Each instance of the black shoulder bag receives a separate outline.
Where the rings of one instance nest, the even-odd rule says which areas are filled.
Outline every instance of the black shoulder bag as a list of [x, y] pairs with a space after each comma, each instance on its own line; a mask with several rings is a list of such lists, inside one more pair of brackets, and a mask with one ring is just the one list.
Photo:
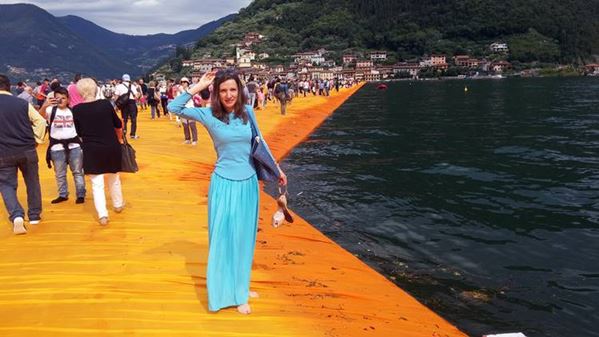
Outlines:
[[136, 161], [136, 152], [133, 148], [128, 142], [127, 139], [126, 134], [123, 133], [123, 144], [121, 144], [122, 154], [121, 172], [134, 173], [139, 170], [138, 165]]
[[250, 155], [253, 161], [258, 180], [272, 182], [276, 182], [280, 179], [280, 174], [274, 158], [272, 157], [267, 149], [264, 139], [260, 137], [255, 120], [253, 115], [248, 110], [248, 114], [250, 121], [252, 130], [251, 151]]

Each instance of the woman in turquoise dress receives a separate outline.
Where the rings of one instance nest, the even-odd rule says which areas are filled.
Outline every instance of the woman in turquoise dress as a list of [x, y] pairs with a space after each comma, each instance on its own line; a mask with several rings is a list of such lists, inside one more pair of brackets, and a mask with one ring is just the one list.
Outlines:
[[[207, 73], [193, 86], [173, 100], [168, 106], [169, 111], [181, 117], [198, 121], [206, 128], [212, 139], [217, 155], [217, 160], [211, 178], [208, 199], [209, 251], [207, 270], [208, 307], [210, 311], [218, 311], [223, 308], [235, 306], [240, 313], [249, 314], [251, 309], [248, 303], [249, 297], [256, 297], [257, 294], [249, 290], [251, 268], [253, 259], [256, 238], [258, 218], [259, 188], [257, 177], [250, 155], [252, 134], [250, 118], [255, 119], [253, 107], [244, 104], [247, 100], [239, 76], [233, 69]], [[213, 84], [211, 107], [201, 107], [185, 108], [186, 103], [196, 94]], [[279, 185], [287, 185], [287, 178], [279, 167], [280, 176]]]

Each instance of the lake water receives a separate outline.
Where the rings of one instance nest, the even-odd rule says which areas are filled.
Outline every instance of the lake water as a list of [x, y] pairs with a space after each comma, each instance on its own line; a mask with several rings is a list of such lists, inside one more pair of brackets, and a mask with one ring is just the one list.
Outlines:
[[352, 97], [304, 143], [293, 151], [283, 163], [290, 180], [291, 208], [327, 235], [464, 331], [474, 336], [490, 333], [522, 331], [528, 336], [599, 336], [599, 205], [599, 78], [566, 78], [562, 79], [520, 79], [455, 81], [395, 82], [385, 91], [377, 90], [375, 85], [367, 85]]

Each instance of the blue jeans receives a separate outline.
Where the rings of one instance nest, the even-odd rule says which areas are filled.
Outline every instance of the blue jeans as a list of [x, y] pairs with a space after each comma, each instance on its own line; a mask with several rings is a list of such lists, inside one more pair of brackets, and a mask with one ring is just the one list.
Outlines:
[[83, 154], [82, 149], [80, 147], [69, 150], [69, 163], [66, 162], [66, 154], [64, 150], [56, 151], [51, 151], [51, 159], [53, 163], [59, 196], [66, 198], [68, 197], [67, 166], [69, 166], [73, 175], [76, 189], [76, 194], [78, 198], [84, 198], [86, 193], [85, 182], [82, 165]]
[[40, 220], [42, 208], [41, 199], [41, 191], [38, 170], [38, 158], [36, 150], [32, 149], [18, 154], [5, 156], [0, 156], [0, 191], [11, 222], [17, 217], [24, 217], [24, 211], [17, 198], [17, 188], [18, 186], [17, 173], [19, 169], [21, 171], [26, 185], [27, 191], [28, 216], [29, 220]]

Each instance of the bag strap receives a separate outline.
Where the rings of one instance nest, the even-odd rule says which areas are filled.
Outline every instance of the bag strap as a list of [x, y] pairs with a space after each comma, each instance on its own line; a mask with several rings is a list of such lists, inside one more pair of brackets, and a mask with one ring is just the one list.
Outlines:
[[256, 122], [255, 122], [253, 114], [248, 110], [250, 109], [246, 109], [246, 110], [248, 114], [250, 124], [252, 131], [252, 141], [255, 140], [256, 137], [259, 137], [259, 134], [257, 130]]
[[123, 132], [122, 135], [123, 140], [123, 144], [126, 145], [128, 144], [126, 133], [127, 132]]
[[53, 122], [55, 118], [58, 107], [53, 105], [50, 117], [49, 127], [49, 131], [51, 131]]

